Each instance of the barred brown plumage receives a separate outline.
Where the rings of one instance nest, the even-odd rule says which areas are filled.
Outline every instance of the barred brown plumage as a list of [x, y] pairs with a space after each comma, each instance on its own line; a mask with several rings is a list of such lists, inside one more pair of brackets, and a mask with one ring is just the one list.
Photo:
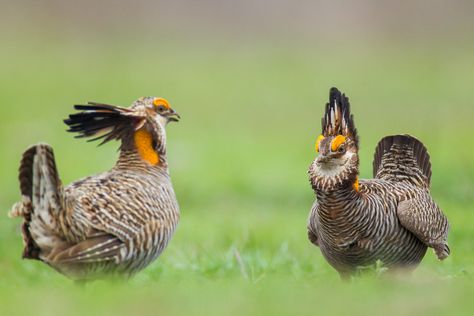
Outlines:
[[36, 144], [24, 152], [20, 167], [19, 177], [22, 200], [13, 206], [10, 215], [23, 217], [24, 258], [41, 260], [60, 272], [74, 279], [87, 280], [109, 275], [131, 276], [148, 265], [164, 250], [173, 234], [179, 219], [179, 208], [170, 179], [166, 154], [166, 139], [165, 126], [170, 121], [177, 121], [179, 117], [164, 98], [144, 97], [134, 102], [130, 108], [94, 103], [74, 106], [82, 112], [70, 115], [65, 121], [71, 132], [78, 132], [80, 137], [94, 137], [105, 142], [116, 139], [121, 141], [120, 155], [116, 164], [110, 171], [82, 179], [63, 188], [57, 172], [53, 151], [48, 144]]
[[310, 241], [319, 247], [324, 257], [340, 274], [344, 278], [354, 273], [358, 267], [374, 264], [379, 259], [387, 268], [400, 267], [414, 268], [421, 262], [428, 247], [432, 247], [440, 260], [447, 258], [450, 252], [447, 242], [447, 237], [449, 226], [447, 219], [430, 195], [431, 166], [426, 148], [420, 141], [409, 135], [397, 135], [384, 137], [377, 146], [374, 158], [374, 179], [359, 181], [358, 137], [350, 110], [349, 99], [336, 88], [332, 88], [322, 123], [322, 134], [318, 138], [316, 147], [320, 154], [313, 162], [308, 171], [311, 184], [317, 198], [311, 210], [308, 222], [308, 236]]

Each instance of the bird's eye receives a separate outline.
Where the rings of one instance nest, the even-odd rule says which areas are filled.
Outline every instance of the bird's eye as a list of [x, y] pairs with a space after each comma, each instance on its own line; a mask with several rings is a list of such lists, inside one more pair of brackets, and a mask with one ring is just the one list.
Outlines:
[[345, 148], [344, 144], [342, 144], [338, 147], [337, 151], [340, 153], [341, 153], [345, 152]]
[[157, 107], [157, 111], [160, 113], [163, 113], [165, 111], [165, 107], [162, 105], [161, 105]]

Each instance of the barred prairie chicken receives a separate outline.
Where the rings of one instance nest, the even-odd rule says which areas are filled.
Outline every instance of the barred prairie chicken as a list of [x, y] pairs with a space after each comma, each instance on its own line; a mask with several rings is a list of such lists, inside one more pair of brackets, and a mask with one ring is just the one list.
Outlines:
[[416, 267], [424, 256], [428, 247], [433, 248], [440, 261], [451, 253], [447, 243], [448, 221], [430, 195], [431, 163], [426, 149], [420, 141], [409, 135], [386, 136], [377, 144], [373, 165], [374, 180], [359, 180], [358, 137], [350, 110], [349, 100], [335, 88], [332, 88], [322, 121], [322, 134], [317, 138], [316, 149], [320, 154], [313, 162], [308, 171], [311, 185], [317, 198], [311, 210], [308, 223], [308, 236], [311, 242], [319, 247], [326, 260], [345, 278], [356, 272], [358, 267], [372, 265], [379, 259], [387, 268], [402, 267]]
[[22, 229], [24, 242], [23, 258], [40, 260], [67, 276], [77, 280], [87, 280], [109, 275], [131, 276], [151, 263], [164, 249], [172, 236], [179, 219], [179, 208], [170, 179], [166, 154], [166, 140], [165, 125], [171, 121], [178, 121], [179, 116], [164, 98], [144, 97], [134, 102], [130, 108], [96, 103], [74, 106], [81, 112], [71, 115], [64, 122], [70, 127], [69, 131], [79, 133], [78, 137], [96, 137], [90, 140], [103, 139], [102, 144], [112, 140], [121, 140], [120, 154], [117, 163], [110, 171], [82, 179], [63, 188], [58, 175], [52, 148], [45, 144], [34, 145], [24, 152], [20, 166], [19, 175], [22, 200], [14, 205], [10, 213], [11, 216], [24, 218]]

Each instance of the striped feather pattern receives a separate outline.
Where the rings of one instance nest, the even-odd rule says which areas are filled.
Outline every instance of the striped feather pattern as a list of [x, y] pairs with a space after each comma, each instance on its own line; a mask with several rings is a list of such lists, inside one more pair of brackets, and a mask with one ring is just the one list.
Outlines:
[[[78, 132], [81, 137], [98, 136], [106, 141], [117, 139], [122, 141], [119, 159], [110, 171], [76, 181], [63, 188], [60, 182], [52, 149], [49, 145], [35, 145], [26, 151], [22, 159], [19, 176], [23, 200], [13, 206], [10, 216], [24, 217], [23, 234], [25, 244], [24, 257], [42, 260], [61, 273], [78, 280], [88, 280], [108, 275], [132, 276], [155, 260], [167, 246], [179, 222], [179, 207], [170, 179], [166, 157], [166, 136], [164, 126], [167, 122], [166, 112], [157, 112], [153, 103], [156, 97], [139, 98], [129, 110], [110, 105], [92, 103], [76, 106], [80, 113], [72, 114], [66, 122], [72, 132]], [[153, 138], [152, 148], [160, 157], [159, 164], [151, 164], [140, 155], [133, 137], [134, 130], [145, 128]], [[176, 121], [177, 114], [169, 108], [170, 121]]]
[[383, 180], [360, 180], [358, 193], [350, 187], [343, 188], [329, 193], [317, 191], [317, 203], [312, 207], [309, 223], [310, 230], [315, 233], [322, 253], [328, 261], [332, 265], [342, 274], [353, 273], [357, 267], [368, 265], [380, 259], [387, 267], [400, 266], [415, 266], [420, 262], [426, 251], [427, 246], [408, 230], [403, 227], [399, 221], [397, 214], [397, 209], [401, 199], [407, 200], [420, 194], [427, 194], [422, 190], [412, 191], [413, 187], [402, 184], [397, 184]]
[[373, 167], [373, 174], [375, 178], [385, 179], [395, 181], [406, 181], [415, 185], [429, 188], [430, 185], [431, 171], [430, 157], [425, 147], [420, 141], [413, 137], [408, 135], [396, 135], [392, 136], [387, 136], [382, 139], [377, 146], [374, 156]]
[[[377, 147], [373, 164], [375, 179], [357, 181], [359, 159], [357, 155], [358, 146], [351, 146], [352, 139], [347, 142], [348, 149], [344, 152], [332, 152], [329, 145], [334, 137], [328, 135], [320, 144], [320, 156], [315, 159], [309, 169], [310, 181], [317, 198], [312, 207], [308, 221], [308, 238], [314, 245], [318, 246], [326, 260], [345, 278], [356, 271], [358, 267], [374, 264], [379, 259], [388, 267], [416, 267], [421, 261], [428, 247], [432, 247], [440, 260], [445, 258], [451, 253], [446, 241], [449, 227], [447, 219], [430, 195], [429, 188], [431, 169], [428, 153], [422, 143], [411, 136], [403, 135], [388, 136], [382, 139]], [[336, 108], [326, 107], [326, 113], [343, 113], [344, 109], [338, 109], [336, 101]], [[358, 181], [358, 186], [353, 185]]]

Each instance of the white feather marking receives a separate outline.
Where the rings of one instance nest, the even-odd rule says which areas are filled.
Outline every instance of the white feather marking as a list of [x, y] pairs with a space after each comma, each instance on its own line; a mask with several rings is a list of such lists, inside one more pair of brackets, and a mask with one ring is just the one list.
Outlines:
[[345, 170], [345, 166], [354, 154], [355, 153], [346, 153], [345, 155], [339, 158], [335, 158], [325, 163], [323, 163], [317, 164], [317, 168], [315, 170], [315, 175], [318, 177], [322, 177], [333, 178], [340, 174]]
[[[331, 111], [331, 124], [334, 129], [335, 126], [335, 108], [332, 108]], [[335, 102], [336, 104], [336, 101]]]

